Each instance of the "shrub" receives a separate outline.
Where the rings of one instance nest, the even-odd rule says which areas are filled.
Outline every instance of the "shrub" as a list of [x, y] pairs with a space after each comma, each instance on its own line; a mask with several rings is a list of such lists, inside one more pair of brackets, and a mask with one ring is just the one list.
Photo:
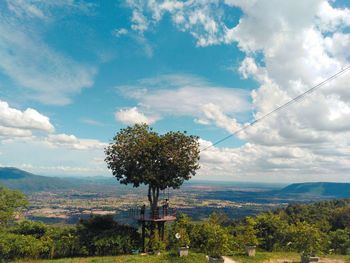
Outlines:
[[4, 233], [0, 233], [0, 255], [5, 259], [9, 259], [9, 260], [13, 259], [28, 258], [33, 258], [38, 259], [45, 249], [43, 244], [44, 243], [31, 236], [19, 235], [16, 234], [3, 232]]
[[191, 237], [191, 243], [197, 248], [201, 251], [206, 253], [210, 256], [214, 257], [218, 257], [230, 252], [230, 248], [232, 243], [232, 240], [226, 228], [220, 226], [220, 225], [209, 222], [205, 222], [205, 223], [197, 225], [196, 224], [192, 230]]
[[[191, 225], [191, 223], [190, 219], [187, 215], [183, 214], [180, 214], [175, 222], [172, 226], [169, 232], [169, 241], [170, 247], [176, 249], [180, 247], [184, 247], [189, 246], [191, 242], [190, 241], [189, 233]], [[174, 236], [178, 233], [180, 236], [180, 238], [177, 238]]]
[[18, 224], [15, 227], [12, 231], [14, 233], [24, 235], [30, 235], [36, 238], [40, 238], [44, 236], [47, 232], [49, 228], [47, 225], [41, 222], [29, 221], [23, 221]]
[[338, 229], [336, 231], [330, 232], [329, 236], [330, 242], [330, 250], [338, 254], [348, 254], [350, 251], [350, 234], [348, 230]]
[[87, 220], [83, 220], [78, 224], [77, 229], [77, 233], [79, 237], [82, 248], [87, 250], [89, 255], [114, 255], [126, 253], [130, 253], [134, 249], [138, 247], [140, 238], [138, 233], [136, 229], [129, 226], [121, 225], [114, 221], [112, 216], [94, 216]]

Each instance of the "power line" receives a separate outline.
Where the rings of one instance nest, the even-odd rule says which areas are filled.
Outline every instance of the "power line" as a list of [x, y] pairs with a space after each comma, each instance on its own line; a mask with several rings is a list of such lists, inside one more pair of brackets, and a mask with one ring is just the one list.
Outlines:
[[204, 151], [226, 140], [248, 128], [265, 119], [269, 117], [276, 112], [282, 110], [291, 104], [295, 102], [297, 102], [304, 98], [305, 96], [313, 92], [324, 85], [328, 82], [337, 78], [344, 74], [344, 73], [350, 69], [350, 66], [348, 66], [343, 68], [339, 71], [321, 82], [304, 92], [295, 97], [287, 102], [271, 111], [259, 118], [245, 125], [241, 128], [232, 133], [225, 137], [202, 149], [201, 151]]

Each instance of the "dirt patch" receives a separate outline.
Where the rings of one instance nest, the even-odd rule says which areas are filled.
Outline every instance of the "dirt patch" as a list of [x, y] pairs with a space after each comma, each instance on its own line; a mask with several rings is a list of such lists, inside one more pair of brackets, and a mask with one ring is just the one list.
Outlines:
[[323, 263], [345, 263], [345, 261], [340, 259], [331, 259], [321, 258], [320, 262]]

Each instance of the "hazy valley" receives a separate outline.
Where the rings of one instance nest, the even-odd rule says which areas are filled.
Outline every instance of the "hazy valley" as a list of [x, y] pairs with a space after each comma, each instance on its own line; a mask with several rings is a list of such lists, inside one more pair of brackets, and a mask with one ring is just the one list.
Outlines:
[[[0, 168], [0, 183], [12, 189], [18, 189], [26, 193], [30, 204], [24, 215], [29, 219], [43, 221], [49, 223], [62, 223], [75, 224], [81, 218], [86, 218], [93, 214], [98, 215], [113, 214], [119, 222], [132, 224], [133, 222], [128, 212], [132, 209], [147, 204], [146, 187], [141, 187], [137, 189], [127, 186], [121, 185], [112, 177], [63, 178], [39, 176], [14, 168]], [[223, 212], [231, 218], [241, 218], [248, 215], [254, 215], [260, 212], [286, 206], [288, 203], [307, 202], [336, 198], [345, 198], [350, 197], [350, 184], [336, 183], [308, 183], [287, 185], [272, 184], [192, 180], [184, 184], [182, 188], [162, 192], [160, 198], [163, 200], [169, 197], [170, 201], [170, 206], [176, 208], [178, 212], [184, 212], [196, 220], [206, 218], [213, 212]]]

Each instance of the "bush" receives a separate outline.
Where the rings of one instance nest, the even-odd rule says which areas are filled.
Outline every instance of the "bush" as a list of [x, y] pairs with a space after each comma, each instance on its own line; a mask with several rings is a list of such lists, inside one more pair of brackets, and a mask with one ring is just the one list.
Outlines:
[[338, 254], [342, 254], [345, 255], [349, 253], [350, 251], [350, 234], [348, 230], [338, 229], [336, 231], [332, 232], [331, 231], [329, 235], [330, 243], [330, 250]]
[[264, 213], [257, 216], [255, 220], [256, 220], [255, 228], [257, 232], [256, 233], [260, 241], [260, 247], [267, 251], [271, 251], [286, 247], [290, 240], [288, 239], [289, 235], [288, 231], [289, 227], [288, 223], [279, 216], [271, 213]]
[[53, 242], [52, 252], [50, 256], [52, 258], [74, 257], [75, 256], [85, 256], [88, 254], [85, 248], [80, 245], [80, 240], [76, 228], [70, 227], [55, 227], [50, 229], [48, 233], [49, 237]]
[[190, 238], [192, 243], [194, 247], [200, 249], [201, 252], [204, 252], [213, 257], [219, 257], [226, 254], [230, 252], [230, 248], [232, 244], [232, 239], [228, 232], [226, 228], [220, 226], [220, 225], [209, 222], [202, 223], [204, 224], [195, 225], [192, 231]]
[[83, 220], [78, 224], [77, 229], [77, 233], [79, 237], [80, 243], [83, 249], [87, 250], [89, 255], [115, 255], [132, 252], [132, 250], [138, 247], [140, 238], [138, 233], [136, 229], [130, 226], [120, 225], [114, 221], [112, 216], [94, 216], [87, 220]]
[[29, 221], [23, 221], [16, 225], [12, 231], [14, 233], [24, 235], [30, 235], [36, 238], [40, 238], [44, 236], [47, 232], [49, 228], [47, 225], [41, 222]]
[[15, 259], [28, 258], [33, 258], [37, 259], [44, 253], [45, 249], [43, 242], [31, 236], [19, 235], [11, 233], [7, 233], [3, 232], [4, 233], [0, 233], [0, 254], [3, 259], [11, 260]]
[[324, 235], [316, 227], [305, 222], [299, 222], [296, 224], [291, 226], [292, 247], [302, 254], [306, 256], [311, 256], [315, 255], [324, 251], [326, 246], [326, 239]]
[[243, 222], [232, 228], [231, 229], [231, 234], [233, 235], [235, 243], [235, 248], [244, 251], [246, 245], [253, 246], [259, 245], [259, 241], [257, 237], [257, 231], [255, 227], [256, 226], [256, 222], [253, 218], [249, 217], [247, 217]]
[[[190, 219], [187, 215], [183, 214], [180, 214], [175, 222], [172, 226], [169, 232], [169, 244], [171, 248], [176, 249], [180, 247], [183, 247], [190, 246], [190, 241], [189, 232], [191, 227], [191, 223]], [[178, 233], [180, 236], [180, 238], [177, 238], [174, 236]]]

